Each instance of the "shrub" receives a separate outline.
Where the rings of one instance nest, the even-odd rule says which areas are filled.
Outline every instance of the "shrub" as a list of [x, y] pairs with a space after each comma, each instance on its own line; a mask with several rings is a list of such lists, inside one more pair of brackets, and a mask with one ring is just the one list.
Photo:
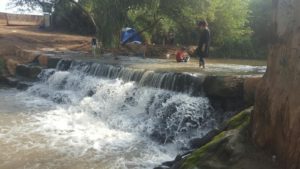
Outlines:
[[233, 39], [225, 40], [224, 46], [223, 44], [221, 47], [215, 48], [211, 51], [211, 55], [214, 57], [233, 58], [243, 58], [247, 59], [251, 58], [256, 59], [265, 59], [266, 57], [266, 53], [265, 49], [261, 48], [257, 48], [253, 43], [253, 41], [249, 38], [242, 38], [244, 39], [232, 40]]

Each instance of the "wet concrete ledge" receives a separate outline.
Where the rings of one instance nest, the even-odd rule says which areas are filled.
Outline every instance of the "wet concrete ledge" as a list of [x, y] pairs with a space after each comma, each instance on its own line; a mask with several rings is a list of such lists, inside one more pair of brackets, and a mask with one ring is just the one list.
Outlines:
[[[215, 108], [223, 112], [233, 110], [238, 111], [248, 106], [253, 105], [256, 87], [262, 77], [261, 68], [260, 66], [256, 71], [247, 73], [247, 74], [236, 72], [224, 73], [220, 74], [209, 69], [203, 71], [196, 68], [194, 63], [186, 64], [182, 64], [174, 63], [169, 60], [155, 59], [146, 59], [134, 57], [130, 57], [114, 56], [110, 54], [106, 54], [99, 58], [87, 58], [84, 53], [76, 52], [35, 51], [25, 50], [20, 50], [16, 52], [18, 56], [28, 60], [28, 64], [16, 64], [11, 72], [13, 78], [0, 78], [1, 82], [9, 86], [14, 87], [18, 86], [15, 81], [18, 81], [20, 88], [25, 89], [30, 86], [31, 80], [37, 80], [37, 75], [45, 68], [56, 68], [58, 64], [63, 59], [65, 64], [58, 69], [67, 71], [74, 62], [90, 65], [90, 67], [97, 65], [102, 65], [102, 67], [109, 67], [110, 71], [119, 71], [119, 76], [110, 75], [104, 70], [99, 76], [111, 78], [121, 78], [126, 81], [133, 81], [140, 82], [140, 85], [153, 87], [180, 92], [188, 93], [196, 96], [203, 95], [208, 97]], [[143, 79], [143, 83], [139, 81], [145, 73], [153, 75], [147, 79]], [[164, 79], [158, 85], [155, 78], [162, 78], [164, 75]], [[175, 67], [183, 68], [178, 71], [174, 71], [168, 67]], [[124, 73], [129, 73], [131, 78], [124, 78]], [[194, 66], [197, 71], [191, 70], [187, 68], [190, 66]], [[96, 75], [96, 73], [91, 71], [90, 75]], [[161, 69], [161, 67], [166, 67], [166, 69]], [[235, 70], [233, 71], [238, 71], [238, 66]], [[228, 71], [226, 68], [222, 71]], [[211, 68], [213, 65], [209, 65]]]

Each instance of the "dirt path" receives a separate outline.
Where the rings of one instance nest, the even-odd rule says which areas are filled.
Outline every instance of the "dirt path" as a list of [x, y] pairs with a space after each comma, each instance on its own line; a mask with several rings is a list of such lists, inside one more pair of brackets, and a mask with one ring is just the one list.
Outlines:
[[48, 50], [65, 51], [70, 51], [68, 50], [77, 51], [88, 52], [89, 50], [90, 37], [74, 35], [69, 35], [61, 33], [53, 32], [48, 32], [40, 30], [35, 27], [11, 26], [6, 26], [0, 25], [0, 57], [7, 59], [14, 59], [20, 62], [23, 61], [15, 57], [15, 51], [19, 49], [46, 51]]

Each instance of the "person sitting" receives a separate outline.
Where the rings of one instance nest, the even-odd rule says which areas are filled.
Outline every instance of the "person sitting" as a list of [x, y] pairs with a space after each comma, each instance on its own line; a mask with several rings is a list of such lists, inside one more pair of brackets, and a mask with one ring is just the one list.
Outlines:
[[177, 52], [176, 57], [176, 61], [179, 62], [188, 62], [190, 60], [190, 56], [187, 54], [186, 49], [187, 48], [183, 47]]

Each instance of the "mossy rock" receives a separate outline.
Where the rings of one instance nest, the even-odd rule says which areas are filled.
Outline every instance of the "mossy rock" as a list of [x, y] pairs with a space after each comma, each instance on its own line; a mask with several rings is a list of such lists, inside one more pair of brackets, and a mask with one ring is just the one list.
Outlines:
[[38, 78], [37, 77], [39, 73], [40, 75], [40, 73], [42, 70], [42, 68], [38, 66], [34, 66], [24, 65], [20, 64], [22, 65], [18, 65], [16, 69], [16, 73], [17, 75], [32, 79]]
[[253, 112], [253, 107], [251, 107], [241, 112], [230, 119], [225, 123], [226, 128], [225, 129], [225, 130], [229, 130], [236, 129], [244, 127], [245, 122], [249, 122], [250, 121], [250, 117], [252, 110]]
[[185, 158], [179, 163], [172, 167], [172, 169], [218, 169], [227, 168], [234, 161], [238, 160], [243, 155], [244, 149], [243, 143], [245, 140], [245, 136], [248, 132], [248, 128], [250, 121], [250, 114], [253, 108], [252, 107], [244, 111], [243, 111], [232, 118], [225, 123], [226, 126], [223, 132], [214, 137], [210, 142], [200, 148], [196, 150], [190, 155]]

